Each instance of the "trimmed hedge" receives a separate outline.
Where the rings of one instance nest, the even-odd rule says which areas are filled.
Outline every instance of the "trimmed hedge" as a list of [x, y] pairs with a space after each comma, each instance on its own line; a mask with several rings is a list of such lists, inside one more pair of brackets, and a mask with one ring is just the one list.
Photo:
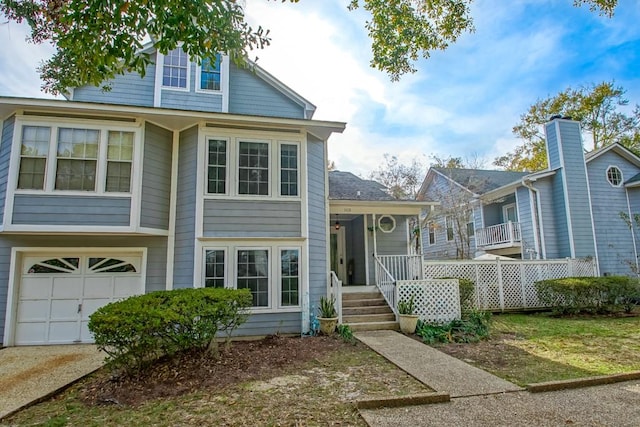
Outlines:
[[551, 307], [556, 314], [576, 314], [581, 313], [602, 314], [619, 312], [623, 311], [629, 313], [638, 302], [640, 298], [640, 281], [626, 276], [609, 276], [605, 277], [573, 277], [540, 281], [535, 283], [540, 301], [545, 305]]
[[129, 371], [140, 368], [159, 357], [190, 349], [208, 349], [214, 342], [215, 338], [222, 334], [229, 337], [236, 328], [248, 319], [248, 309], [252, 303], [251, 293], [246, 289], [241, 290], [210, 288], [167, 290], [132, 297], [103, 306], [90, 316], [89, 329], [94, 335], [96, 345], [108, 355], [108, 362], [117, 367], [122, 367]]

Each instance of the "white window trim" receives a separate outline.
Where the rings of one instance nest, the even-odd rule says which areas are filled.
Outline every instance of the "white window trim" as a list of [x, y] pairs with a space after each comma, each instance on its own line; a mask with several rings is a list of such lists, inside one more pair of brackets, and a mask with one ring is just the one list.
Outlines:
[[228, 71], [228, 57], [224, 55], [220, 55], [220, 66], [218, 70], [217, 70], [220, 74], [220, 89], [218, 90], [202, 89], [201, 86], [202, 61], [198, 64], [195, 65], [196, 72], [195, 78], [196, 82], [195, 87], [195, 92], [200, 93], [206, 94], [221, 95], [224, 91], [224, 86], [223, 77], [225, 73], [225, 67]]
[[[112, 122], [108, 123], [58, 118], [54, 121], [42, 119], [33, 120], [22, 117], [16, 119], [14, 134], [12, 158], [9, 182], [7, 188], [18, 194], [84, 196], [93, 197], [97, 196], [104, 197], [132, 197], [137, 194], [138, 182], [140, 178], [142, 143], [142, 130], [140, 124], [118, 123]], [[100, 136], [96, 169], [96, 183], [94, 191], [67, 190], [55, 190], [55, 184], [57, 169], [57, 154], [58, 128], [69, 128], [99, 130]], [[29, 189], [17, 189], [18, 177], [21, 158], [21, 142], [22, 130], [23, 126], [42, 126], [50, 128], [49, 152], [46, 158], [44, 190]], [[133, 154], [131, 164], [132, 169], [131, 173], [130, 192], [106, 192], [107, 146], [109, 131], [117, 131], [132, 132], [134, 136]]]
[[[301, 187], [301, 176], [300, 178], [301, 170], [301, 146], [300, 141], [293, 141], [279, 140], [277, 143], [277, 172], [276, 170], [277, 178], [277, 191], [276, 195], [283, 198], [290, 199], [299, 199], [302, 190]], [[297, 162], [296, 166], [297, 174], [297, 195], [281, 195], [281, 187], [282, 183], [281, 179], [282, 175], [281, 176], [282, 165], [281, 150], [283, 145], [295, 145], [297, 148]]]
[[[158, 56], [162, 56], [162, 62], [160, 68], [159, 66], [160, 72], [159, 81], [160, 87], [164, 90], [176, 91], [181, 92], [189, 92], [191, 85], [191, 61], [188, 54], [184, 52], [187, 57], [186, 84], [185, 88], [171, 86], [167, 86], [163, 84], [164, 68], [166, 55], [158, 53]], [[176, 48], [181, 48], [181, 44]]]
[[[234, 240], [222, 242], [204, 241], [199, 241], [200, 251], [200, 260], [195, 264], [200, 266], [200, 271], [195, 273], [200, 277], [194, 287], [204, 287], [206, 272], [206, 250], [225, 250], [225, 288], [236, 289], [238, 276], [237, 267], [239, 250], [267, 250], [269, 258], [269, 303], [267, 307], [250, 307], [249, 311], [254, 314], [302, 312], [304, 294], [308, 289], [308, 278], [306, 266], [307, 258], [306, 247], [303, 242], [289, 242], [269, 241], [251, 242]], [[282, 288], [281, 279], [280, 252], [283, 250], [299, 250], [299, 260], [298, 273], [299, 281], [299, 306], [281, 306], [280, 293]]]
[[202, 268], [202, 275], [203, 275], [201, 287], [205, 287], [206, 277], [206, 251], [222, 251], [224, 254], [224, 288], [232, 288], [231, 285], [229, 273], [230, 273], [229, 258], [229, 248], [225, 246], [208, 246], [203, 249]]
[[[609, 185], [610, 185], [614, 188], [619, 188], [623, 185], [624, 181], [624, 177], [623, 172], [621, 168], [615, 165], [609, 165], [605, 171], [605, 178]], [[614, 185], [609, 179], [609, 171], [613, 168], [614, 168], [618, 170], [620, 174], [620, 182], [618, 185]]]
[[[282, 134], [267, 135], [266, 139], [264, 134], [258, 136], [255, 132], [238, 130], [224, 131], [203, 126], [200, 129], [200, 142], [198, 151], [199, 165], [203, 172], [198, 174], [201, 184], [199, 191], [205, 200], [226, 199], [263, 201], [268, 200], [291, 201], [303, 201], [305, 197], [306, 187], [305, 171], [303, 167], [306, 163], [306, 152], [302, 137], [294, 139], [289, 135], [283, 139]], [[239, 141], [250, 142], [268, 143], [269, 149], [269, 195], [239, 194]], [[227, 182], [225, 194], [207, 193], [208, 161], [208, 143], [210, 139], [228, 140], [227, 153], [227, 167], [226, 176]], [[281, 144], [298, 145], [298, 196], [280, 196], [280, 148]]]
[[[391, 215], [387, 214], [382, 214], [377, 220], [378, 229], [382, 232], [385, 233], [392, 233], [396, 228], [396, 222], [395, 218]], [[387, 230], [384, 230], [381, 226], [382, 221], [384, 218], [388, 218], [392, 220], [392, 225], [391, 229]]]

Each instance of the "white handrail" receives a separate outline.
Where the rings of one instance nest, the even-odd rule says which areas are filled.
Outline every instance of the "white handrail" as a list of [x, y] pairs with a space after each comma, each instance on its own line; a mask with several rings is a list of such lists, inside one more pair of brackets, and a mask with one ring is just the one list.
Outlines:
[[330, 280], [329, 297], [335, 297], [336, 310], [338, 315], [338, 321], [341, 325], [342, 321], [342, 298], [341, 294], [342, 288], [342, 281], [339, 279], [334, 271], [330, 271]]
[[520, 223], [509, 221], [511, 222], [494, 225], [476, 230], [476, 245], [479, 247], [503, 244], [521, 242]]
[[377, 258], [395, 280], [419, 280], [423, 278], [423, 257], [420, 255], [376, 255]]
[[395, 279], [383, 264], [378, 256], [375, 256], [376, 285], [390, 307], [397, 316], [396, 297], [395, 287], [396, 283]]

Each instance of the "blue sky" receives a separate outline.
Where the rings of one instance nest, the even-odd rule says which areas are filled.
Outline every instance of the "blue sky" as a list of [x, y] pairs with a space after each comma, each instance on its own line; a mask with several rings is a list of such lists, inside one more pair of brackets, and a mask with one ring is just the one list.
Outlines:
[[[302, 0], [296, 5], [277, 1], [247, 0], [247, 19], [271, 30], [272, 46], [256, 53], [262, 66], [318, 106], [315, 118], [348, 122], [346, 132], [330, 139], [329, 156], [340, 169], [365, 175], [382, 162], [384, 153], [396, 154], [405, 163], [416, 157], [427, 164], [431, 155], [484, 158], [488, 167], [495, 156], [504, 154], [520, 142], [512, 136], [511, 128], [532, 103], [566, 88], [612, 80], [627, 89], [627, 97], [633, 104], [640, 103], [640, 5], [636, 0], [620, 0], [614, 19], [601, 17], [585, 8], [575, 8], [570, 0], [477, 0], [471, 5], [477, 31], [462, 36], [457, 43], [445, 51], [433, 53], [430, 59], [418, 61], [418, 73], [404, 76], [400, 82], [391, 82], [386, 74], [370, 68], [370, 45], [364, 27], [366, 12], [347, 12], [348, 0]], [[34, 67], [52, 51], [46, 46], [35, 46], [24, 43], [24, 29], [14, 23], [0, 26], [0, 43], [5, 54], [0, 56], [0, 95], [46, 97], [39, 91], [40, 83]]]

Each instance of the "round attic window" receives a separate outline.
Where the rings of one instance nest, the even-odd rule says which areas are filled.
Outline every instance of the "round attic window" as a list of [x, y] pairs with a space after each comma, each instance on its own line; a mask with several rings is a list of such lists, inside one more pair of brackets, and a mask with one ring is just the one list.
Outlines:
[[395, 219], [392, 216], [388, 215], [382, 215], [378, 220], [378, 226], [381, 231], [385, 233], [390, 233], [395, 229], [396, 225]]
[[623, 176], [621, 170], [615, 166], [610, 166], [607, 170], [607, 179], [609, 183], [613, 186], [617, 187], [621, 185], [623, 180]]

